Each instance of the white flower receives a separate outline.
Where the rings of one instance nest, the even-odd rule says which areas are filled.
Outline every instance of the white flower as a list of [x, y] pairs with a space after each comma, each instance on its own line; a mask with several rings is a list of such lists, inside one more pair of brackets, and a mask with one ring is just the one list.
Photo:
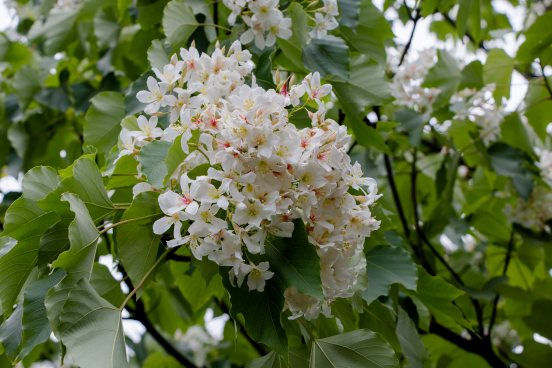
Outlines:
[[321, 13], [315, 13], [315, 25], [313, 29], [308, 33], [313, 37], [317, 38], [321, 38], [326, 35], [328, 30], [332, 30], [338, 27], [339, 25], [333, 16], [327, 13], [324, 17]]
[[254, 40], [255, 40], [255, 45], [261, 50], [263, 50], [265, 46], [264, 31], [261, 21], [254, 21], [247, 16], [242, 16], [242, 18], [247, 25], [247, 26], [251, 27], [240, 36], [240, 42], [243, 44], [247, 44]]
[[312, 160], [306, 164], [297, 167], [296, 171], [296, 175], [298, 179], [298, 190], [305, 190], [313, 189], [321, 187], [329, 181], [323, 176], [326, 170], [314, 162]]
[[270, 47], [276, 43], [276, 37], [283, 39], [288, 39], [292, 36], [292, 32], [290, 28], [291, 28], [292, 22], [290, 18], [284, 18], [277, 24], [272, 25], [268, 30], [269, 33], [266, 39], [266, 47]]
[[316, 71], [313, 75], [309, 74], [305, 79], [304, 83], [305, 89], [308, 95], [311, 99], [318, 100], [331, 92], [332, 88], [330, 84], [321, 85], [320, 80], [320, 74]]
[[258, 292], [263, 292], [266, 284], [266, 280], [268, 280], [273, 277], [274, 273], [270, 271], [268, 271], [269, 267], [269, 262], [262, 262], [257, 266], [253, 266], [249, 274], [247, 282], [250, 291], [255, 290], [260, 291]]
[[182, 63], [181, 63], [177, 66], [176, 66], [172, 64], [168, 64], [164, 66], [163, 73], [162, 73], [156, 68], [152, 68], [152, 69], [158, 78], [163, 82], [167, 83], [167, 85], [170, 85], [176, 82], [180, 77], [180, 71]]
[[194, 215], [189, 215], [190, 219], [194, 221], [188, 230], [191, 234], [201, 232], [205, 228], [210, 232], [217, 232], [221, 230], [227, 228], [227, 223], [223, 220], [216, 217], [217, 212], [219, 211], [219, 207], [216, 205], [206, 204], [202, 204]]
[[120, 157], [122, 156], [134, 154], [135, 148], [135, 143], [134, 138], [129, 130], [125, 128], [124, 127], [121, 131], [120, 136], [123, 148], [124, 149], [120, 151], [119, 156]]
[[282, 18], [282, 12], [275, 8], [279, 5], [279, 0], [257, 0], [249, 2], [249, 6], [250, 10], [254, 13], [252, 19], [253, 22], [257, 22], [275, 24], [279, 23]]
[[136, 137], [136, 140], [141, 141], [148, 139], [154, 139], [162, 136], [164, 131], [160, 128], [157, 128], [157, 124], [158, 120], [157, 116], [152, 116], [149, 120], [144, 116], [139, 116], [137, 120], [138, 125], [141, 130], [132, 132], [131, 134]]
[[337, 0], [323, 0], [324, 6], [324, 12], [329, 15], [332, 16], [337, 16], [339, 15], [338, 6]]
[[189, 218], [185, 213], [181, 211], [182, 207], [182, 197], [171, 191], [161, 194], [158, 199], [161, 209], [167, 216], [155, 221], [153, 228], [154, 233], [159, 235], [163, 234], [174, 224], [174, 238], [179, 239], [182, 237], [180, 232], [182, 225], [181, 221], [185, 221]]
[[250, 224], [255, 226], [260, 227], [261, 221], [269, 217], [270, 212], [266, 210], [259, 200], [255, 199], [250, 199], [240, 203], [236, 207], [236, 211], [232, 219], [232, 220], [238, 224]]
[[168, 83], [164, 82], [159, 83], [152, 77], [148, 77], [147, 84], [149, 91], [139, 91], [136, 96], [141, 103], [145, 103], [149, 104], [144, 110], [146, 114], [150, 115], [157, 112], [161, 106], [164, 99], [164, 96], [167, 90]]

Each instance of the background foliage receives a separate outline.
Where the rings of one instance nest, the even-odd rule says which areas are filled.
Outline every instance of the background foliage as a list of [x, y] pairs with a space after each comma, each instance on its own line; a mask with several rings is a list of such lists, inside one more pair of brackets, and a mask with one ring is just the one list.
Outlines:
[[[251, 46], [258, 83], [272, 89], [275, 69], [301, 76], [316, 70], [334, 87], [327, 115], [350, 129], [355, 138], [349, 154], [360, 162], [366, 175], [377, 178], [383, 195], [373, 212], [382, 225], [365, 243], [366, 276], [353, 297], [333, 303], [334, 319], [321, 318], [304, 325], [280, 316], [289, 343], [289, 366], [406, 367], [546, 367], [552, 357], [552, 346], [542, 342], [552, 338], [552, 325], [548, 314], [552, 301], [550, 218], [542, 215], [536, 223], [514, 221], [503, 213], [505, 206], [536, 201], [535, 187], [548, 192], [547, 167], [539, 164], [539, 153], [552, 148], [547, 128], [551, 121], [552, 89], [544, 71], [551, 66], [551, 15], [548, 2], [528, 2], [524, 28], [515, 35], [523, 41], [515, 58], [501, 49], [497, 40], [514, 31], [506, 16], [497, 12], [489, 0], [423, 0], [407, 4], [386, 0], [383, 9], [394, 8], [403, 23], [415, 23], [435, 13], [430, 29], [441, 39], [462, 40], [470, 51], [486, 52], [486, 62], [474, 61], [465, 66], [442, 49], [423, 86], [441, 90], [430, 110], [411, 109], [395, 104], [389, 85], [394, 73], [388, 64], [407, 59], [410, 42], [389, 58], [388, 49], [396, 46], [390, 24], [370, 0], [339, 0], [340, 26], [321, 39], [309, 37], [308, 3], [282, 2], [293, 21], [293, 37], [263, 51]], [[142, 107], [134, 96], [143, 89], [151, 67], [161, 68], [175, 51], [194, 42], [200, 52], [213, 52], [216, 42], [228, 46], [238, 38], [238, 26], [227, 25], [229, 10], [217, 1], [187, 0], [85, 0], [79, 3], [46, 0], [12, 1], [19, 17], [17, 28], [0, 34], [0, 166], [3, 174], [21, 178], [23, 191], [6, 193], [0, 205], [0, 298], [3, 324], [0, 328], [0, 366], [40, 366], [33, 362], [51, 361], [58, 365], [66, 349], [49, 338], [52, 330], [66, 342], [83, 367], [125, 366], [125, 342], [132, 367], [174, 367], [206, 364], [212, 367], [285, 367], [286, 359], [262, 344], [243, 317], [233, 310], [220, 273], [206, 262], [196, 262], [185, 248], [166, 254], [164, 239], [151, 233], [151, 223], [161, 214], [153, 191], [132, 201], [135, 166], [112, 166], [120, 131]], [[508, 98], [514, 69], [531, 82], [524, 103], [500, 121], [500, 139], [485, 145], [479, 128], [468, 119], [456, 119], [451, 97], [466, 87], [478, 89], [494, 82], [494, 99], [499, 106]], [[208, 307], [217, 315], [229, 313], [237, 322], [225, 324], [223, 341], [211, 341], [199, 327]], [[120, 318], [140, 321], [148, 331], [138, 344], [125, 337]], [[142, 157], [145, 175], [163, 178], [174, 163], [157, 166], [154, 157]], [[118, 309], [135, 280], [146, 276], [147, 283], [123, 310]], [[112, 255], [125, 287], [97, 260], [104, 255]], [[145, 220], [103, 232], [95, 227], [101, 222], [117, 222], [140, 217]], [[307, 114], [294, 116], [293, 123], [302, 128], [311, 124]], [[87, 327], [97, 324], [106, 332], [100, 335], [88, 334]], [[74, 303], [75, 314], [62, 314], [62, 306]], [[441, 247], [444, 235], [454, 247]], [[110, 356], [97, 353], [114, 346]], [[206, 338], [200, 349], [193, 343]]]

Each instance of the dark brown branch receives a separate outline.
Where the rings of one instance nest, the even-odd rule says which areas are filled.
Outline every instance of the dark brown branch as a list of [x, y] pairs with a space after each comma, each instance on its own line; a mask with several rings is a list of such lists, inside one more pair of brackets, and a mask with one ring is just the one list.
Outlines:
[[[242, 334], [250, 343], [261, 356], [265, 356], [268, 352], [261, 344], [255, 341], [247, 334], [245, 330], [245, 326], [238, 320], [235, 321], [240, 325], [240, 330]], [[222, 311], [230, 316], [230, 311], [224, 300], [218, 301], [217, 299], [217, 304], [221, 309]]]
[[[499, 298], [498, 292], [493, 301], [493, 308], [487, 334], [487, 338], [490, 343], [492, 329], [496, 321], [497, 309]], [[508, 244], [508, 248], [505, 260], [502, 276], [506, 275], [511, 257], [511, 254], [513, 249], [514, 239], [514, 231], [512, 228], [510, 239]]]
[[173, 253], [169, 253], [166, 258], [168, 259], [166, 260], [173, 260], [179, 262], [190, 262], [191, 260], [191, 256], [183, 255], [178, 255]]
[[[465, 35], [469, 38], [472, 43], [486, 51], [488, 51], [488, 50], [483, 43], [483, 41], [481, 41], [478, 43], [477, 44], [473, 36], [468, 32], [466, 32]], [[450, 18], [448, 14], [440, 12], [447, 22], [449, 22], [456, 30], [456, 25], [455, 21]]]
[[[137, 309], [131, 308], [128, 304], [124, 307], [131, 313], [131, 319], [137, 320], [143, 324], [147, 331], [165, 350], [169, 354], [173, 356], [177, 361], [185, 367], [190, 368], [197, 368], [196, 366], [177, 350], [160, 334], [149, 320], [142, 300], [138, 299], [137, 300], [135, 295], [132, 299]], [[134, 290], [132, 283], [123, 267], [119, 263], [118, 267], [118, 271], [122, 273], [124, 277], [123, 280], [129, 289], [130, 290]]]
[[421, 264], [430, 274], [434, 275], [433, 270], [429, 266], [425, 258], [423, 251], [423, 246], [421, 238], [421, 234], [422, 232], [419, 226], [419, 217], [417, 209], [418, 206], [417, 201], [417, 188], [416, 184], [417, 178], [416, 162], [417, 156], [417, 148], [414, 148], [412, 165], [411, 182], [411, 193], [413, 205], [413, 209], [415, 225], [417, 239], [417, 243], [415, 247], [413, 247], [419, 259]]
[[403, 208], [402, 207], [398, 193], [394, 180], [392, 168], [389, 156], [386, 154], [384, 154], [384, 160], [387, 173], [387, 176], [397, 210], [400, 219], [407, 239], [410, 239], [410, 230], [407, 223]]
[[479, 355], [483, 358], [494, 368], [508, 368], [508, 365], [505, 363], [496, 355], [491, 346], [480, 340], [479, 341], [474, 339], [468, 340], [440, 325], [434, 321], [430, 325], [430, 333], [433, 333], [456, 345], [465, 351]]
[[545, 75], [544, 71], [544, 67], [541, 62], [541, 64], [542, 76], [546, 87], [551, 97], [552, 97], [552, 90], [550, 85]]
[[412, 31], [409, 40], [405, 46], [405, 47], [401, 56], [400, 61], [398, 65], [400, 66], [403, 62], [408, 51], [412, 43], [417, 24], [419, 20], [420, 18], [421, 20], [421, 15], [419, 10], [417, 10], [416, 15], [416, 17], [412, 19], [412, 17], [409, 12], [410, 17], [414, 23]]
[[181, 364], [185, 367], [190, 368], [197, 368], [195, 364], [193, 363], [186, 357], [181, 353], [159, 333], [155, 327], [148, 318], [145, 309], [143, 302], [139, 299], [140, 300], [135, 300], [136, 308], [131, 316], [135, 319], [142, 323], [145, 327], [148, 333], [160, 344], [167, 353], [171, 355]]

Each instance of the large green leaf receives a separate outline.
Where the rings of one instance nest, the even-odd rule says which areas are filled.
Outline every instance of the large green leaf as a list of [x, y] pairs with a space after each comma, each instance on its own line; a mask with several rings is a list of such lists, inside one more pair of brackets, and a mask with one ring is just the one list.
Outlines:
[[31, 282], [24, 292], [23, 311], [23, 317], [22, 321], [23, 325], [22, 346], [18, 361], [28, 355], [34, 347], [48, 340], [52, 331], [47, 316], [44, 302], [47, 292], [64, 278], [66, 273], [61, 269], [57, 269], [52, 274], [41, 280]]
[[502, 97], [509, 99], [512, 75], [514, 68], [514, 60], [502, 49], [495, 48], [489, 51], [486, 62], [483, 68], [483, 80], [485, 84], [496, 83], [496, 88], [493, 94], [495, 101], [498, 105], [502, 104]]
[[62, 340], [67, 348], [67, 352], [81, 368], [114, 367], [121, 368], [128, 367], [125, 344], [125, 340], [121, 317], [121, 310], [113, 306], [101, 297], [89, 283], [87, 279], [83, 277], [70, 292], [61, 312], [60, 321], [60, 331]]
[[40, 75], [38, 70], [34, 68], [29, 65], [24, 65], [15, 75], [13, 79], [13, 87], [19, 96], [19, 100], [24, 108], [28, 105], [32, 99], [32, 96], [36, 93], [41, 90], [41, 83], [43, 79]]
[[236, 321], [238, 313], [242, 314], [245, 320], [245, 328], [248, 335], [254, 340], [268, 346], [278, 353], [285, 361], [289, 361], [288, 340], [286, 333], [280, 322], [280, 317], [285, 301], [283, 295], [285, 287], [276, 276], [266, 281], [265, 292], [249, 291], [246, 281], [239, 287], [230, 285], [229, 274], [231, 267], [219, 267], [219, 272], [222, 278], [223, 284], [230, 296], [230, 300], [232, 304], [230, 311], [232, 318]]
[[418, 281], [417, 292], [412, 290], [404, 289], [404, 292], [411, 297], [419, 299], [428, 309], [438, 322], [448, 327], [456, 329], [463, 327], [472, 328], [469, 322], [463, 317], [462, 313], [452, 302], [464, 293], [445, 281], [444, 279], [438, 276], [430, 276], [425, 269], [418, 267]]
[[542, 16], [537, 17], [536, 21], [531, 26], [525, 33], [525, 41], [519, 48], [516, 58], [527, 63], [533, 62], [536, 57], [540, 57], [542, 52], [549, 51], [549, 47], [552, 42], [552, 29], [549, 27], [552, 22], [552, 13], [545, 12]]
[[96, 263], [94, 263], [93, 270], [89, 283], [101, 297], [113, 305], [119, 306], [123, 303], [125, 296], [121, 289], [121, 281], [116, 280], [111, 273], [107, 266]]
[[287, 40], [279, 38], [276, 40], [277, 45], [282, 51], [286, 58], [290, 60], [299, 71], [304, 69], [302, 58], [302, 51], [310, 39], [308, 21], [308, 15], [300, 4], [295, 2], [290, 5], [289, 9], [290, 11], [287, 17], [291, 18], [292, 22], [292, 36]]
[[394, 99], [391, 95], [387, 78], [383, 69], [376, 62], [365, 55], [354, 55], [351, 59], [351, 81], [348, 83], [339, 78], [333, 77], [326, 78], [332, 84], [333, 90], [342, 105], [348, 105], [350, 109], [360, 115], [367, 106], [375, 106], [383, 105], [390, 102]]
[[89, 279], [92, 271], [92, 267], [81, 269], [81, 266], [85, 266], [90, 265], [90, 261], [94, 259], [96, 251], [97, 242], [100, 236], [99, 232], [90, 216], [84, 203], [79, 197], [72, 193], [64, 193], [61, 198], [62, 201], [67, 201], [71, 209], [75, 214], [75, 218], [68, 227], [71, 246], [69, 250], [61, 254], [51, 266], [64, 268], [68, 273], [72, 270], [76, 268], [81, 272]]
[[453, 95], [461, 81], [461, 72], [456, 60], [449, 53], [444, 50], [438, 50], [438, 61], [430, 70], [426, 76], [422, 87], [434, 88], [438, 88], [442, 91], [436, 99], [435, 105], [440, 105], [449, 101], [451, 96]]
[[115, 92], [102, 92], [91, 99], [92, 105], [85, 116], [84, 131], [84, 145], [90, 145], [95, 147], [101, 152], [109, 152], [114, 145], [117, 144], [118, 136], [121, 129], [119, 122], [125, 117], [124, 97]]
[[[165, 65], [169, 64], [169, 58], [165, 50], [165, 48], [162, 42], [158, 40], [154, 40], [149, 48], [147, 52], [148, 58], [149, 63], [152, 65], [150, 66], [162, 71]], [[150, 72], [145, 74], [151, 74]]]
[[308, 347], [305, 345], [301, 345], [299, 346], [289, 348], [289, 365], [275, 352], [273, 351], [266, 355], [260, 358], [254, 360], [247, 364], [245, 368], [309, 368], [309, 359], [310, 353]]
[[322, 78], [329, 75], [338, 76], [349, 83], [349, 48], [341, 38], [328, 35], [321, 38], [313, 38], [309, 44], [303, 50], [302, 57], [303, 63], [307, 68], [313, 72], [319, 72]]
[[23, 308], [22, 304], [19, 304], [10, 316], [0, 327], [0, 342], [4, 349], [7, 357], [12, 362], [16, 361], [22, 339], [22, 322]]
[[[134, 285], [137, 285], [144, 276], [153, 265], [157, 259], [157, 254], [159, 247], [161, 236], [153, 233], [153, 223], [164, 215], [159, 207], [158, 200], [159, 193], [149, 191], [138, 194], [131, 205], [124, 213], [120, 221], [125, 221], [143, 218], [143, 220], [128, 223], [121, 225], [117, 228], [117, 246], [122, 263], [125, 269]], [[153, 278], [153, 274], [146, 280], [147, 284]], [[138, 297], [139, 297], [143, 288], [138, 291]]]
[[113, 7], [109, 6], [99, 9], [94, 18], [94, 33], [97, 39], [98, 45], [100, 48], [109, 47], [114, 47], [118, 44], [119, 34], [122, 28], [118, 21], [117, 16]]
[[340, 26], [348, 27], [352, 30], [355, 31], [359, 22], [359, 16], [361, 5], [361, 0], [338, 0], [339, 8], [341, 14], [341, 18], [339, 22]]
[[48, 15], [46, 22], [40, 27], [36, 28], [37, 32], [33, 32], [34, 26], [29, 33], [29, 39], [33, 41], [39, 38], [41, 38], [46, 41], [44, 45], [46, 54], [51, 55], [62, 50], [70, 42], [75, 39], [76, 35], [75, 28], [79, 8], [61, 7], [55, 7]]
[[[547, 127], [552, 121], [552, 100], [548, 99], [551, 97], [549, 92], [545, 85], [539, 80], [535, 80], [530, 83], [524, 100], [527, 107], [525, 111], [525, 116], [539, 138], [544, 141], [549, 135], [547, 132]], [[552, 78], [550, 77], [546, 77], [549, 84], [552, 85]]]
[[[166, 182], [170, 177], [183, 162], [187, 156], [187, 155], [182, 149], [181, 143], [182, 135], [179, 135], [174, 141], [171, 147], [168, 151], [165, 161], [165, 165], [167, 170], [167, 174], [165, 177], [164, 182]], [[192, 138], [190, 138], [189, 143], [197, 143], [199, 136], [199, 129], [192, 131]], [[190, 153], [196, 149], [196, 147], [189, 147], [189, 151]]]
[[416, 291], [417, 286], [418, 274], [417, 269], [408, 252], [399, 247], [379, 245], [366, 253], [366, 263], [367, 261], [366, 273], [368, 277], [368, 287], [364, 292], [363, 298], [369, 304], [380, 296], [384, 295], [388, 295], [391, 285], [395, 283], [401, 283], [405, 288]]
[[186, 47], [186, 43], [188, 39], [196, 29], [198, 27], [198, 23], [194, 15], [194, 13], [191, 7], [183, 1], [173, 0], [168, 3], [164, 11], [163, 20], [163, 26], [165, 34], [169, 40], [173, 50], [178, 50], [182, 47]]
[[165, 162], [169, 151], [173, 144], [170, 142], [160, 140], [158, 141], [154, 141], [143, 147], [138, 155], [138, 159], [142, 166], [142, 172], [146, 177], [150, 185], [158, 189], [162, 187], [165, 178], [167, 174], [167, 169]]
[[411, 368], [424, 368], [424, 363], [429, 359], [429, 352], [424, 345], [414, 323], [406, 312], [399, 306], [398, 315], [398, 320], [396, 329], [396, 333], [400, 343], [403, 352]]
[[526, 167], [532, 163], [532, 161], [526, 153], [516, 148], [510, 146], [504, 143], [497, 143], [490, 147], [488, 151], [493, 168], [498, 175], [505, 176], [511, 178], [514, 187], [521, 197], [528, 201], [533, 190], [534, 184], [531, 171]]
[[[25, 282], [36, 264], [37, 260], [41, 234], [61, 219], [56, 213], [43, 211], [37, 204], [35, 200], [41, 199], [55, 182], [58, 178], [54, 170], [45, 168], [36, 168], [29, 171], [23, 180], [24, 191], [22, 196], [13, 203], [6, 213], [2, 237], [7, 236], [17, 240], [18, 244], [12, 248], [0, 258], [0, 298], [4, 312], [4, 318], [8, 317]], [[38, 186], [37, 181], [43, 182], [44, 186]]]
[[265, 245], [265, 255], [259, 258], [260, 261], [270, 261], [270, 270], [274, 272], [274, 277], [279, 279], [281, 283], [287, 287], [295, 287], [300, 293], [313, 296], [322, 300], [324, 297], [320, 275], [321, 271], [320, 263], [320, 259], [316, 251], [316, 247], [309, 242], [303, 221], [297, 220], [294, 223], [295, 227], [291, 238], [271, 237], [267, 238]]
[[368, 55], [378, 62], [382, 67], [386, 67], [386, 63], [387, 57], [383, 40], [395, 37], [389, 23], [384, 17], [380, 10], [374, 6], [372, 2], [367, 0], [360, 0], [360, 10], [358, 26], [355, 31], [347, 27], [340, 27], [340, 35], [345, 40], [351, 51]]
[[337, 367], [358, 368], [384, 368], [399, 367], [399, 363], [393, 351], [382, 337], [378, 334], [366, 329], [359, 330], [323, 339], [313, 341], [309, 368], [333, 368]]

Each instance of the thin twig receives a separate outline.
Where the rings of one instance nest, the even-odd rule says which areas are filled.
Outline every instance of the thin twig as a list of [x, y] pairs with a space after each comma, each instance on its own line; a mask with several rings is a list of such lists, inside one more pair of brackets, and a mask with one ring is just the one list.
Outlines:
[[[513, 249], [514, 239], [514, 230], [512, 229], [505, 260], [504, 268], [503, 269], [502, 276], [506, 275], [511, 258], [511, 254]], [[490, 342], [491, 332], [496, 320], [498, 302], [499, 300], [499, 296], [498, 292], [493, 301], [493, 308], [490, 321], [489, 326], [487, 333], [487, 337]]]
[[421, 15], [419, 11], [417, 11], [416, 18], [412, 19], [414, 23], [413, 27], [408, 43], [406, 44], [400, 59], [399, 66], [402, 64], [409, 49], [412, 43], [413, 37], [416, 29], [417, 23], [421, 17]]
[[422, 266], [431, 274], [433, 275], [434, 273], [428, 264], [423, 253], [423, 246], [421, 238], [421, 230], [419, 226], [419, 217], [417, 209], [417, 191], [416, 187], [417, 173], [416, 166], [417, 152], [417, 148], [414, 148], [412, 165], [411, 182], [411, 193], [413, 205], [413, 209], [415, 226], [417, 239], [417, 243], [414, 249]]

